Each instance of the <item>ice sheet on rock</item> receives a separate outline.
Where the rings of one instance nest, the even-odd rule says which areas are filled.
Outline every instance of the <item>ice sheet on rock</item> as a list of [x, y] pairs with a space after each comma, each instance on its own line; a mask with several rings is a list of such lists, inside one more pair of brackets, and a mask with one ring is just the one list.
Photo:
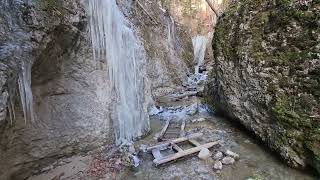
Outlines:
[[149, 109], [149, 111], [148, 111], [150, 116], [156, 115], [162, 112], [163, 112], [163, 109], [164, 108], [160, 107], [159, 108], [155, 106], [151, 106]]
[[113, 90], [115, 103], [112, 116], [117, 144], [135, 139], [135, 138], [143, 135], [150, 128], [145, 95], [146, 85], [146, 72], [145, 68], [146, 58], [144, 47], [135, 34], [132, 29], [127, 26], [128, 23], [116, 3], [116, 0], [89, 0], [90, 30], [92, 43], [93, 55], [95, 62], [105, 61], [107, 65], [109, 74], [109, 78], [112, 84], [110, 84]]

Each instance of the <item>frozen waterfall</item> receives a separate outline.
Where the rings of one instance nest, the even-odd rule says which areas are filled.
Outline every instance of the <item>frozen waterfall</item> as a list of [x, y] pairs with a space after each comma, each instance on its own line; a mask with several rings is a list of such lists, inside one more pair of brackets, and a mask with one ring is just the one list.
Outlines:
[[116, 143], [119, 144], [131, 141], [137, 137], [141, 136], [150, 128], [147, 110], [146, 89], [146, 72], [145, 67], [146, 59], [144, 47], [135, 34], [132, 29], [127, 26], [128, 22], [118, 7], [115, 0], [89, 0], [90, 30], [92, 42], [93, 55], [96, 62], [103, 60], [107, 63], [108, 71], [114, 96], [116, 100], [112, 114], [113, 121], [116, 139]]
[[203, 63], [205, 55], [206, 47], [207, 47], [208, 39], [206, 36], [197, 36], [192, 39], [192, 40], [194, 51], [194, 61], [196, 65], [195, 68], [195, 74], [198, 74], [199, 72], [199, 68]]
[[208, 43], [212, 41], [214, 32], [210, 32], [206, 35], [208, 36], [204, 36], [198, 35], [200, 36], [195, 36], [192, 40], [194, 51], [194, 62], [196, 66], [195, 67], [195, 74], [199, 74], [199, 67], [202, 66], [204, 62], [203, 62], [205, 57], [205, 53], [207, 48]]

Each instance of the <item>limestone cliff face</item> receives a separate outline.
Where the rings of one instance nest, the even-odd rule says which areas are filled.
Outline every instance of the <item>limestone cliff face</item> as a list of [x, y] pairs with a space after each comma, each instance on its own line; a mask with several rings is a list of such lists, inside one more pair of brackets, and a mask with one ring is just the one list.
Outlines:
[[212, 73], [210, 82], [207, 88], [207, 99], [214, 108], [225, 113], [241, 123], [247, 128], [252, 131], [293, 167], [304, 167], [309, 164], [320, 172], [320, 46], [320, 0], [301, 1], [295, 0], [262, 0], [258, 1], [252, 0], [242, 0], [234, 4], [230, 8], [220, 19], [215, 32], [213, 43], [215, 62], [215, 69]]
[[[96, 148], [108, 141], [112, 141], [111, 134], [108, 108], [110, 103], [110, 96], [104, 70], [96, 68], [96, 63], [92, 61], [89, 37], [86, 37], [87, 31], [87, 19], [82, 5], [78, 0], [66, 1], [47, 0], [43, 1], [1, 1], [0, 24], [1, 29], [0, 46], [1, 82], [0, 87], [2, 94], [1, 109], [7, 110], [9, 93], [15, 105], [16, 118], [10, 122], [8, 113], [3, 113], [0, 134], [0, 179], [23, 179], [32, 173], [32, 169], [39, 167], [60, 157]], [[22, 62], [33, 64], [31, 75], [32, 80], [33, 104], [35, 119], [33, 123], [29, 119], [25, 122], [22, 114], [17, 84], [17, 78], [22, 69]]]
[[[0, 130], [0, 179], [24, 179], [33, 173], [33, 169], [39, 169], [58, 158], [98, 148], [105, 144], [110, 144], [114, 143], [111, 115], [111, 106], [113, 102], [113, 97], [108, 81], [106, 63], [93, 61], [88, 23], [88, 17], [84, 3], [79, 0], [70, 0], [66, 1], [58, 0], [13, 0], [0, 2]], [[192, 61], [191, 38], [179, 28], [170, 34], [176, 37], [175, 46], [169, 45], [168, 40], [168, 17], [159, 8], [156, 1], [140, 1], [144, 8], [157, 19], [157, 23], [152, 23], [149, 16], [142, 10], [140, 6], [130, 1], [119, 1], [119, 6], [127, 18], [130, 25], [138, 34], [143, 42], [148, 55], [147, 73], [152, 94], [156, 96], [164, 94], [178, 86], [182, 86], [192, 64], [187, 64]], [[33, 65], [31, 74], [32, 82], [33, 104], [35, 119], [34, 123], [29, 120], [25, 123], [20, 103], [17, 83], [18, 75], [21, 71], [21, 62], [27, 62]], [[9, 98], [12, 98], [15, 105], [16, 118], [11, 123], [8, 112]]]
[[191, 35], [187, 33], [185, 29], [179, 25], [173, 17], [171, 17], [169, 13], [160, 8], [158, 2], [155, 0], [152, 1], [140, 0], [129, 3], [125, 1], [119, 1], [122, 2], [120, 6], [125, 14], [132, 22], [136, 31], [139, 35], [144, 44], [147, 55], [147, 73], [150, 84], [152, 96], [155, 98], [165, 95], [183, 87], [187, 79], [187, 75], [191, 74], [193, 70], [193, 51]]

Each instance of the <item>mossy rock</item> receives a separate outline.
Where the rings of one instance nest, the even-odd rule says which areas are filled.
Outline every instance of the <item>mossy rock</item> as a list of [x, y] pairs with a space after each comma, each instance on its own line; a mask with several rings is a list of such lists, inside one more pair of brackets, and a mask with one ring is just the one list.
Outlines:
[[[318, 129], [320, 125], [319, 115], [320, 111], [320, 68], [319, 64], [320, 52], [319, 38], [320, 34], [320, 15], [319, 10], [320, 0], [313, 0], [306, 2], [295, 0], [277, 0], [273, 1], [263, 0], [240, 0], [231, 5], [228, 11], [221, 16], [216, 27], [213, 42], [213, 46], [216, 68], [209, 78], [217, 80], [207, 86], [205, 99], [213, 109], [222, 110], [232, 117], [236, 114], [241, 122], [263, 139], [272, 148], [288, 159], [289, 163], [298, 155], [303, 161], [316, 168], [320, 171]], [[255, 110], [245, 109], [244, 102], [249, 103]], [[256, 130], [260, 125], [264, 127], [269, 125], [270, 129]], [[286, 148], [291, 150], [293, 156], [288, 155], [284, 152]], [[259, 113], [267, 115], [268, 119], [264, 117], [258, 120]], [[248, 71], [249, 64], [252, 71]], [[235, 77], [235, 72], [240, 77]]]

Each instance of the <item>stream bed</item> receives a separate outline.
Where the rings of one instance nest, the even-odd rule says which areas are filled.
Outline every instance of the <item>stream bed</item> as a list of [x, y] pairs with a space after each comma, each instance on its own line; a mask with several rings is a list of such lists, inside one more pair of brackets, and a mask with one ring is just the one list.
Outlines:
[[[287, 166], [257, 140], [251, 135], [233, 123], [226, 119], [209, 114], [205, 105], [201, 104], [201, 99], [197, 97], [189, 97], [182, 100], [166, 101], [171, 98], [164, 98], [159, 105], [162, 106], [161, 111], [156, 115], [151, 116], [151, 133], [134, 144], [137, 151], [141, 145], [152, 145], [156, 144], [155, 136], [163, 127], [167, 119], [182, 120], [186, 120], [186, 134], [200, 132], [204, 135], [198, 140], [201, 144], [222, 139], [221, 147], [214, 147], [210, 149], [213, 154], [217, 151], [224, 148], [232, 151], [240, 155], [240, 159], [231, 165], [223, 165], [223, 169], [218, 171], [213, 169], [215, 160], [211, 157], [206, 160], [201, 160], [195, 155], [186, 157], [175, 162], [156, 167], [153, 164], [153, 156], [148, 153], [140, 152], [138, 156], [140, 165], [135, 168], [128, 168], [124, 167], [119, 171], [112, 171], [113, 168], [106, 169], [107, 166], [115, 166], [119, 160], [119, 156], [110, 161], [104, 161], [101, 157], [99, 153], [91, 153], [60, 160], [56, 163], [42, 170], [43, 172], [29, 178], [29, 180], [59, 179], [64, 180], [103, 180], [101, 179], [142, 180], [172, 179], [179, 180], [196, 180], [200, 179], [211, 180], [215, 179], [224, 180], [314, 180], [318, 179], [309, 172], [293, 169]], [[103, 150], [104, 157], [109, 154], [112, 150]], [[182, 145], [183, 150], [192, 146]], [[193, 120], [201, 120], [200, 122]]]
[[[141, 160], [139, 168], [129, 169], [125, 170], [118, 178], [123, 179], [209, 179], [234, 180], [257, 179], [294, 180], [311, 180], [317, 178], [306, 172], [290, 168], [280, 161], [277, 156], [272, 153], [257, 140], [251, 137], [251, 135], [235, 125], [228, 120], [223, 118], [214, 116], [205, 111], [205, 106], [201, 104], [201, 99], [194, 97], [190, 97], [180, 101], [174, 101], [172, 102], [165, 100], [161, 103], [162, 108], [162, 112], [156, 115], [152, 116], [151, 121], [152, 132], [146, 137], [137, 142], [136, 147], [143, 145], [151, 145], [156, 143], [155, 137], [156, 133], [160, 132], [164, 125], [166, 119], [186, 120], [186, 132], [201, 132], [204, 134], [202, 138], [203, 142], [209, 142], [219, 140], [223, 140], [223, 144], [221, 148], [227, 148], [240, 155], [240, 159], [231, 165], [224, 165], [221, 171], [213, 170], [214, 161], [211, 157], [207, 160], [200, 160], [196, 155], [187, 157], [176, 162], [159, 167], [155, 167], [152, 162], [153, 156], [147, 153], [142, 153], [139, 158]], [[198, 119], [205, 120], [200, 122], [191, 122]], [[220, 148], [211, 148], [213, 153]], [[196, 111], [194, 111], [193, 107], [196, 107]]]

